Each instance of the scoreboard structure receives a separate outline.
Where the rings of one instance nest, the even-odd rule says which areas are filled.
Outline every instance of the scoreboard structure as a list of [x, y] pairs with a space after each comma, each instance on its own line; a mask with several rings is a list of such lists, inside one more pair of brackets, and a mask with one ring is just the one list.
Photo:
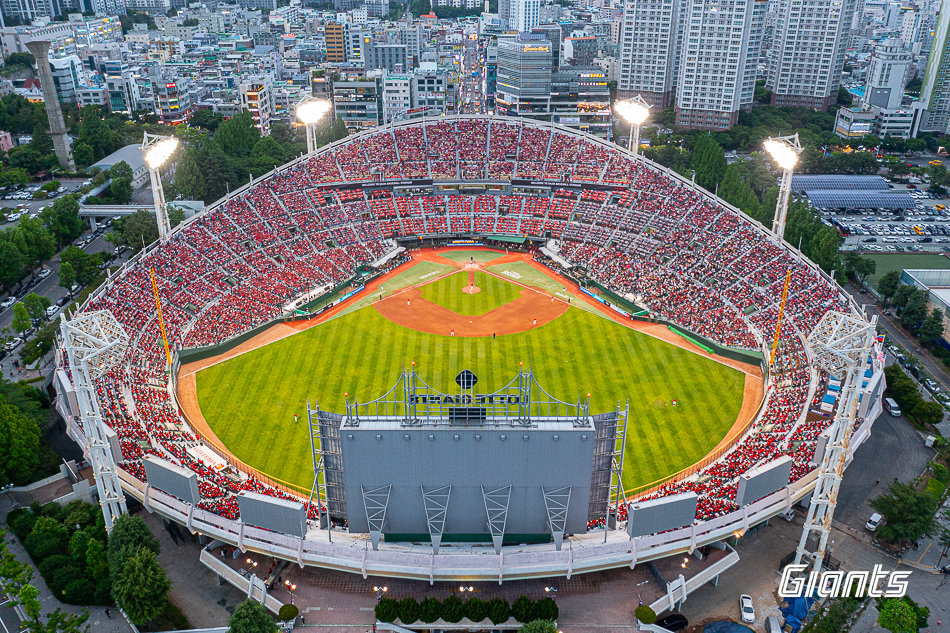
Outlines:
[[374, 549], [382, 538], [397, 542], [430, 542], [435, 553], [444, 542], [491, 542], [498, 552], [504, 544], [553, 542], [559, 550], [565, 535], [586, 533], [590, 521], [607, 520], [611, 504], [623, 499], [620, 482], [627, 409], [591, 416], [587, 400], [571, 404], [551, 398], [537, 383], [531, 372], [522, 370], [505, 388], [493, 393], [478, 393], [476, 375], [466, 369], [457, 376], [458, 394], [441, 393], [426, 385], [413, 370], [404, 372], [399, 381], [384, 397], [364, 404], [348, 400], [345, 415], [308, 408], [314, 447], [315, 493], [326, 501], [328, 519], [354, 533], [369, 533]]

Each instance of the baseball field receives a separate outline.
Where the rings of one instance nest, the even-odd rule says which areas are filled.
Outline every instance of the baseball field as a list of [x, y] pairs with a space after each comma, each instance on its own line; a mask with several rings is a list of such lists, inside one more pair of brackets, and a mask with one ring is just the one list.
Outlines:
[[244, 463], [289, 486], [309, 492], [313, 477], [306, 413], [306, 401], [323, 409], [343, 412], [345, 392], [363, 402], [383, 395], [395, 384], [403, 367], [415, 362], [418, 373], [432, 387], [450, 393], [458, 391], [453, 379], [461, 369], [470, 369], [479, 376], [478, 392], [488, 393], [509, 383], [521, 362], [533, 369], [540, 385], [554, 397], [571, 403], [590, 392], [592, 413], [630, 405], [623, 484], [629, 489], [656, 481], [693, 464], [714, 449], [749, 411], [750, 373], [721, 362], [682, 341], [662, 340], [610, 319], [595, 304], [523, 259], [481, 252], [477, 257], [456, 251], [418, 258], [364, 290], [348, 308], [312, 328], [287, 332], [282, 338], [181, 371], [194, 374], [193, 387], [200, 411], [188, 417], [202, 416], [218, 441]]

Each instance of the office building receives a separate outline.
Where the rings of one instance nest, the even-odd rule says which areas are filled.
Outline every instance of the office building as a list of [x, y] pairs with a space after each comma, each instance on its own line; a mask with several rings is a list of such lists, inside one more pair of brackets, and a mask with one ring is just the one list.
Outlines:
[[800, 106], [824, 111], [836, 101], [855, 8], [855, 0], [778, 0], [766, 86], [772, 93], [772, 104], [778, 106]]
[[694, 129], [728, 129], [737, 123], [739, 110], [750, 107], [753, 99], [756, 75], [766, 4], [765, 0], [737, 0], [726, 2], [715, 0], [692, 0], [685, 6], [682, 50], [676, 89], [676, 126]]
[[497, 55], [497, 72], [495, 104], [498, 114], [514, 116], [537, 112], [546, 113], [551, 89], [551, 42], [541, 35], [523, 33], [516, 38], [499, 40]]
[[346, 44], [348, 25], [344, 23], [329, 22], [324, 27], [324, 33], [326, 56], [326, 61], [332, 63], [342, 63], [346, 61]]
[[947, 48], [950, 43], [950, 7], [945, 4], [939, 12], [932, 39], [931, 49], [923, 79], [920, 102], [925, 110], [915, 131], [929, 132], [950, 133], [950, 55], [947, 55]]

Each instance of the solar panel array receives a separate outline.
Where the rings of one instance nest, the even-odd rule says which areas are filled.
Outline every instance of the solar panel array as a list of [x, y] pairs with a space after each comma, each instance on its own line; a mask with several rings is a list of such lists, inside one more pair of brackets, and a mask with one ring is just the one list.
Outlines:
[[888, 191], [888, 186], [886, 181], [883, 177], [874, 175], [844, 175], [822, 174], [792, 174], [791, 191], [798, 193], [805, 193], [818, 190]]
[[818, 190], [808, 190], [806, 194], [811, 204], [815, 207], [832, 209], [837, 208], [880, 209], [910, 209], [915, 208], [915, 199], [906, 192], [876, 191]]

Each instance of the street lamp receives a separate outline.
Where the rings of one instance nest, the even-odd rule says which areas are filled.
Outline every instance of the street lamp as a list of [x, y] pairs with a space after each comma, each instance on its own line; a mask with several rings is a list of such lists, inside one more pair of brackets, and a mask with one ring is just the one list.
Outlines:
[[380, 602], [382, 597], [388, 590], [388, 586], [374, 586], [373, 588], [376, 593], [377, 602]]
[[791, 136], [775, 137], [768, 137], [763, 144], [766, 151], [783, 171], [772, 231], [779, 239], [783, 239], [788, 210], [792, 173], [802, 149], [797, 133]]
[[628, 141], [628, 150], [636, 154], [638, 151], [641, 126], [649, 116], [649, 112], [650, 106], [639, 94], [630, 100], [614, 102], [614, 111], [623, 119], [631, 125], [631, 132]]
[[290, 580], [285, 580], [284, 583], [285, 587], [291, 595], [290, 604], [294, 604], [294, 600], [295, 596], [296, 584], [291, 582]]
[[315, 124], [327, 114], [331, 109], [331, 102], [319, 99], [311, 99], [297, 104], [295, 113], [298, 120], [305, 125], [308, 154], [316, 150], [316, 139]]
[[462, 593], [469, 592], [473, 592], [475, 587], [471, 586], [460, 586], [458, 590]]
[[162, 185], [160, 170], [178, 147], [179, 143], [178, 138], [153, 135], [145, 133], [141, 147], [149, 171], [159, 233], [159, 237], [163, 241], [168, 238], [171, 231], [171, 227]]
[[544, 589], [545, 593], [557, 594], [558, 589], [552, 586], [545, 586]]

